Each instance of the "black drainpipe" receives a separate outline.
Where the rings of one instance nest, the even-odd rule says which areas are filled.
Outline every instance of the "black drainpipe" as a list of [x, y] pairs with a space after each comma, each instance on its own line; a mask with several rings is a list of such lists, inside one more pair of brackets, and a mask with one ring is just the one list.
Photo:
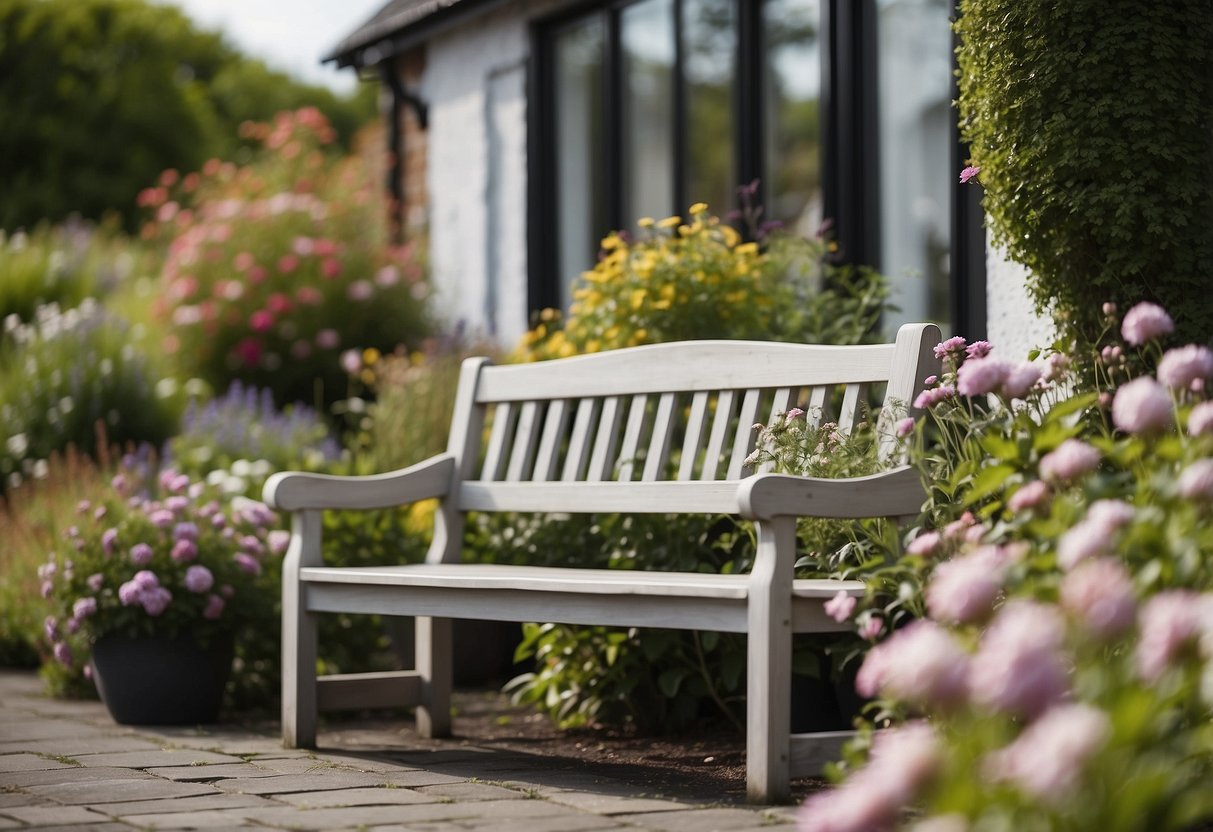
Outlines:
[[404, 218], [401, 213], [404, 199], [404, 135], [400, 124], [404, 106], [412, 107], [421, 130], [428, 128], [428, 114], [426, 105], [418, 96], [406, 90], [397, 73], [393, 71], [390, 60], [378, 64], [381, 76], [392, 93], [391, 117], [389, 122], [387, 141], [390, 161], [386, 185], [397, 214], [392, 226], [393, 243], [402, 243], [404, 239]]

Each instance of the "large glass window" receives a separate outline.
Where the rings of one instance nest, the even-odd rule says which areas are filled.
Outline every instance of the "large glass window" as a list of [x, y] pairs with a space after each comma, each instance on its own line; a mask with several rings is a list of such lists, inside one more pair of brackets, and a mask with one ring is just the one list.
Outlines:
[[737, 189], [756, 179], [766, 216], [810, 237], [827, 224], [845, 260], [877, 267], [890, 276], [899, 313], [884, 322], [889, 333], [903, 320], [934, 320], [947, 327], [955, 322], [956, 241], [951, 238], [962, 206], [953, 168], [957, 157], [950, 15], [953, 0], [605, 0], [589, 11], [537, 26], [537, 111], [531, 148], [532, 308], [567, 303], [569, 285], [595, 261], [599, 239], [613, 229], [631, 229], [639, 218], [680, 214], [693, 202], [705, 202], [722, 217], [737, 207]]

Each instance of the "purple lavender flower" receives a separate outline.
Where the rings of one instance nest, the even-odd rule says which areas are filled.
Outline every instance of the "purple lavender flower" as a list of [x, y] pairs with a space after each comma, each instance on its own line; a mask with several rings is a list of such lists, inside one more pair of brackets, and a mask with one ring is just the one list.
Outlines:
[[44, 634], [47, 640], [53, 642], [59, 638], [60, 633], [58, 620], [53, 616], [47, 616], [44, 620]]

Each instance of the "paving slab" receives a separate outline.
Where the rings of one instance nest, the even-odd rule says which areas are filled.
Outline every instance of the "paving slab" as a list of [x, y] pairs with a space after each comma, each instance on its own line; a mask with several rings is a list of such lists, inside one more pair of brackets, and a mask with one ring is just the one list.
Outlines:
[[502, 800], [525, 799], [529, 796], [522, 791], [488, 783], [472, 782], [452, 783], [417, 787], [416, 791], [423, 794], [444, 797], [459, 801]]
[[251, 824], [246, 824], [245, 810], [237, 808], [224, 810], [220, 809], [189, 812], [167, 812], [159, 814], [144, 814], [133, 816], [120, 816], [122, 820], [137, 826], [141, 829], [229, 829], [252, 828]]
[[166, 749], [133, 751], [90, 755], [80, 758], [80, 762], [90, 766], [107, 766], [137, 769], [161, 767], [189, 766], [216, 763], [243, 763], [243, 758], [188, 748], [186, 749]]
[[206, 782], [224, 779], [241, 779], [278, 776], [279, 772], [268, 770], [252, 763], [242, 762], [240, 763], [221, 763], [165, 767], [153, 767], [145, 769], [148, 773], [171, 780], [183, 782]]
[[586, 812], [605, 815], [619, 815], [641, 813], [670, 812], [692, 808], [691, 804], [671, 800], [641, 797], [601, 794], [592, 792], [572, 791], [543, 792], [542, 798], [548, 801]]
[[39, 753], [72, 757], [77, 757], [94, 754], [147, 750], [155, 750], [161, 746], [131, 735], [106, 735], [98, 734], [80, 737], [74, 736], [50, 739], [27, 740], [0, 743], [0, 753], [24, 751], [35, 748]]
[[373, 787], [386, 785], [387, 781], [379, 774], [330, 769], [326, 771], [307, 774], [289, 774], [266, 777], [246, 778], [217, 781], [216, 786], [227, 792], [261, 795], [269, 795], [346, 788]]
[[207, 811], [217, 809], [246, 808], [267, 808], [276, 805], [273, 800], [259, 796], [218, 793], [184, 798], [165, 798], [119, 802], [104, 805], [103, 810], [108, 814], [119, 817], [135, 817], [137, 826], [137, 816], [145, 814], [162, 814], [170, 812], [186, 813]]
[[[103, 822], [82, 826], [78, 824], [60, 825], [45, 827], [37, 827], [37, 832], [131, 832], [136, 828], [121, 822]], [[27, 829], [30, 827], [22, 827]]]
[[3, 812], [4, 808], [11, 807], [17, 807], [39, 805], [46, 803], [50, 803], [50, 801], [22, 792], [0, 792], [0, 812]]
[[34, 771], [75, 767], [69, 763], [43, 756], [28, 753], [0, 754], [0, 773], [28, 771]]
[[38, 806], [0, 809], [0, 813], [29, 825], [42, 827], [47, 826], [81, 824], [79, 825], [109, 822], [111, 817], [81, 806]]
[[6, 817], [0, 814], [0, 829], [20, 828], [25, 826], [24, 823], [14, 818]]
[[325, 791], [315, 791], [277, 795], [276, 800], [301, 808], [331, 808], [346, 806], [402, 805], [422, 803], [434, 803], [451, 802], [442, 795], [426, 794], [409, 789], [399, 788], [354, 788]]
[[26, 787], [123, 779], [145, 779], [150, 776], [136, 770], [121, 768], [96, 768], [69, 766], [62, 768], [38, 771], [10, 772], [0, 774], [0, 785]]
[[[464, 828], [486, 832], [576, 832], [628, 830], [635, 832], [636, 827], [622, 822], [616, 818], [600, 815], [590, 815], [571, 812], [539, 818], [515, 818], [509, 819], [483, 818], [470, 822], [464, 822]], [[376, 827], [374, 832], [387, 832]]]
[[705, 808], [691, 811], [673, 811], [624, 815], [617, 815], [617, 819], [640, 827], [651, 832], [739, 832], [745, 830], [771, 828], [772, 818], [762, 810], [735, 808]]
[[178, 798], [213, 793], [218, 790], [206, 785], [174, 782], [154, 777], [147, 778], [67, 783], [29, 787], [26, 791], [49, 797], [58, 802], [70, 805], [89, 805], [164, 798]]

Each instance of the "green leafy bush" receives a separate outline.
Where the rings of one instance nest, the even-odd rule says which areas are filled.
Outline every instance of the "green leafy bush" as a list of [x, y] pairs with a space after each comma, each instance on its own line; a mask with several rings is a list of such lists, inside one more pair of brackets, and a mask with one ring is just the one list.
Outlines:
[[995, 241], [1031, 272], [1030, 290], [1041, 310], [1054, 306], [1065, 339], [1091, 344], [1103, 328], [1098, 305], [1108, 300], [1124, 306], [1149, 297], [1172, 310], [1181, 339], [1206, 342], [1213, 327], [1213, 305], [1204, 301], [1213, 267], [1213, 141], [1213, 17], [1205, 0], [1182, 0], [1162, 7], [1128, 1], [964, 0], [957, 23], [961, 126], [985, 191], [984, 205]]
[[691, 207], [689, 223], [678, 217], [641, 221], [642, 235], [634, 241], [617, 232], [602, 240], [602, 255], [594, 268], [582, 275], [573, 293], [574, 301], [565, 320], [554, 310], [546, 310], [521, 343], [522, 358], [536, 360], [644, 344], [691, 339], [720, 338], [847, 344], [869, 341], [887, 305], [888, 291], [883, 277], [869, 270], [838, 266], [830, 263], [830, 244], [776, 232], [765, 237], [762, 244], [747, 241], [700, 203]]
[[234, 380], [272, 390], [279, 405], [298, 400], [319, 406], [333, 403], [345, 394], [347, 381], [337, 357], [351, 347], [392, 351], [397, 345], [416, 346], [428, 333], [424, 268], [415, 246], [391, 247], [378, 165], [360, 156], [336, 160], [324, 154], [333, 131], [319, 110], [308, 108], [278, 115], [273, 124], [246, 125], [245, 132], [265, 146], [252, 162], [243, 166], [211, 160], [200, 174], [176, 175], [140, 194], [140, 203], [156, 212], [143, 233], [168, 244], [158, 307], [171, 330], [163, 345], [180, 363], [183, 372], [224, 390]]
[[1036, 365], [1004, 362], [989, 353], [989, 344], [952, 339], [938, 346], [946, 371], [919, 402], [928, 409], [916, 435], [925, 442], [916, 453], [934, 490], [926, 526], [912, 534], [903, 557], [886, 575], [885, 598], [901, 597], [920, 621], [896, 620], [889, 609], [873, 606], [853, 616], [857, 628], [878, 617], [893, 633], [867, 655], [856, 679], [860, 693], [878, 698], [869, 713], [877, 725], [902, 724], [900, 728], [866, 733], [837, 772], [843, 785], [810, 798], [801, 814], [801, 829], [855, 831], [874, 828], [954, 829], [1185, 830], [1204, 828], [1213, 817], [1207, 784], [1213, 773], [1210, 680], [1213, 676], [1213, 570], [1206, 555], [1213, 547], [1213, 403], [1213, 350], [1194, 345], [1162, 352], [1157, 341], [1173, 327], [1168, 315], [1153, 304], [1139, 304], [1127, 313], [1114, 340], [1089, 369], [1061, 352]]
[[7, 438], [0, 450], [0, 475], [10, 487], [45, 471], [48, 456], [71, 446], [89, 454], [98, 447], [98, 425], [113, 443], [123, 444], [129, 441], [161, 443], [175, 430], [178, 412], [170, 389], [159, 386], [162, 376], [152, 360], [131, 342], [131, 327], [88, 298], [78, 308], [62, 311], [54, 304], [40, 308], [33, 323], [21, 324], [9, 317], [0, 350], [0, 434]]
[[76, 307], [87, 297], [94, 296], [112, 288], [129, 274], [134, 259], [123, 248], [120, 240], [110, 240], [107, 232], [99, 232], [78, 222], [62, 226], [39, 226], [29, 233], [21, 231], [8, 235], [0, 230], [0, 320], [13, 316], [25, 323], [32, 321], [38, 307], [53, 303], [64, 309]]

